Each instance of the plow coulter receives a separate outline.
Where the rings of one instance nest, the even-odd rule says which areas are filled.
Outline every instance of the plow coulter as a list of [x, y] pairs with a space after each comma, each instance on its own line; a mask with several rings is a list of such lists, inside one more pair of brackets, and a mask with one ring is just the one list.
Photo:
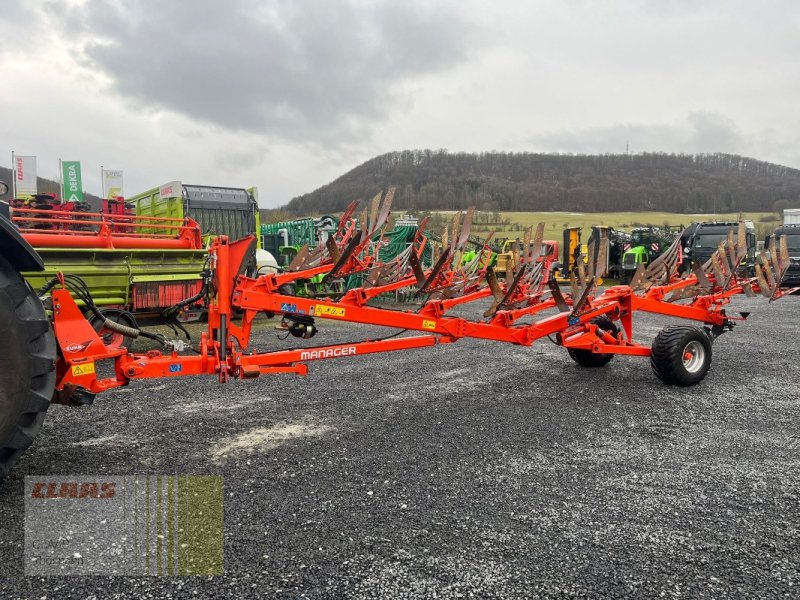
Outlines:
[[[429, 242], [422, 225], [406, 250], [387, 262], [379, 261], [380, 238], [390, 222], [392, 191], [358, 215], [356, 203], [347, 208], [336, 231], [314, 249], [302, 248], [283, 273], [246, 277], [243, 264], [256, 239], [250, 237], [235, 241], [219, 236], [209, 248], [209, 269], [204, 274], [203, 294], [208, 307], [208, 327], [195, 346], [111, 322], [106, 325], [128, 337], [153, 337], [163, 348], [140, 354], [105, 345], [87, 319], [95, 310], [84, 293], [80, 309], [71, 292], [81, 288], [79, 278], [61, 275], [43, 300], [53, 328], [46, 322], [19, 332], [19, 355], [28, 357], [30, 378], [23, 391], [3, 391], [0, 419], [3, 469], [7, 467], [35, 434], [47, 405], [38, 399], [52, 396], [52, 402], [70, 405], [90, 404], [97, 393], [127, 384], [136, 379], [212, 375], [224, 382], [231, 378], [251, 378], [274, 373], [306, 374], [311, 361], [418, 348], [476, 338], [527, 346], [546, 336], [564, 348], [577, 364], [594, 369], [608, 364], [616, 354], [648, 357], [655, 375], [666, 384], [688, 386], [701, 382], [710, 367], [714, 339], [748, 317], [748, 313], [728, 314], [725, 309], [733, 296], [761, 294], [771, 301], [795, 290], [782, 290], [780, 284], [790, 262], [785, 242], [770, 255], [762, 254], [753, 269], [740, 267], [747, 248], [730, 233], [707, 262], [682, 275], [678, 270], [682, 260], [679, 238], [661, 257], [638, 269], [630, 284], [601, 289], [596, 286], [608, 250], [601, 239], [589, 246], [587, 265], [581, 256], [567, 286], [560, 287], [552, 276], [553, 256], [542, 252], [543, 225], [527, 232], [502, 280], [493, 274], [489, 244], [465, 258], [473, 211], [455, 215], [430, 268], [423, 267], [422, 256]], [[320, 318], [388, 327], [416, 334], [317, 347], [260, 352], [249, 344], [254, 317], [263, 312], [282, 315], [294, 337], [313, 338]], [[320, 276], [331, 279], [360, 274], [364, 283], [335, 300], [294, 296], [286, 293], [297, 280]], [[633, 316], [639, 310], [685, 321], [662, 330], [651, 344], [635, 341]], [[27, 304], [41, 305], [29, 287], [22, 299], [18, 280], [10, 273], [5, 284], [4, 321], [19, 314]], [[370, 305], [377, 296], [405, 288], [413, 289], [419, 305], [406, 311]], [[469, 319], [453, 314], [455, 308], [478, 302], [483, 318]], [[97, 361], [113, 361], [113, 375], [100, 376]], [[0, 369], [16, 368], [8, 355]], [[43, 372], [55, 355], [54, 371]], [[58, 353], [49, 351], [53, 333]]]

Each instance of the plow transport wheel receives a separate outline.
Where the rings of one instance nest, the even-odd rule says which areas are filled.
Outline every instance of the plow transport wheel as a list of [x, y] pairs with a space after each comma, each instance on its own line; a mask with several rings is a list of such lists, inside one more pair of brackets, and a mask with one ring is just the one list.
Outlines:
[[51, 326], [40, 300], [15, 268], [5, 258], [0, 257], [0, 352], [0, 479], [4, 477], [23, 451], [29, 447], [40, 429], [54, 391], [55, 376], [56, 343]]
[[[615, 354], [607, 353], [594, 353], [590, 350], [578, 349], [573, 349], [569, 348], [568, 353], [571, 358], [582, 367], [595, 368], [604, 366], [610, 362], [613, 358]], [[619, 328], [608, 318], [604, 316], [593, 319], [590, 321], [599, 328], [608, 332], [615, 336], [619, 333]]]
[[684, 325], [673, 325], [662, 330], [655, 339], [652, 346], [651, 367], [658, 378], [663, 382], [670, 385], [689, 386], [695, 385], [704, 379], [710, 367], [712, 356], [712, 344], [708, 335], [702, 328]]

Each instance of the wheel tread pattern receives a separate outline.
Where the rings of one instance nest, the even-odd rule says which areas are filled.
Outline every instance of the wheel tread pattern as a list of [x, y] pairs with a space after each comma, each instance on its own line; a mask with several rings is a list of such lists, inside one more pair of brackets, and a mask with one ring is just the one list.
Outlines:
[[4, 477], [22, 453], [29, 447], [40, 430], [52, 397], [55, 384], [55, 372], [56, 344], [49, 320], [41, 303], [31, 288], [4, 258], [0, 256], [0, 291], [9, 298], [13, 313], [2, 317], [15, 320], [20, 332], [20, 342], [26, 346], [26, 358], [30, 367], [27, 397], [19, 401], [18, 407], [20, 411], [15, 423], [0, 439], [0, 478]]
[[[687, 325], [673, 325], [665, 328], [659, 333], [652, 344], [650, 362], [654, 374], [664, 383], [671, 385], [689, 386], [694, 385], [704, 378], [710, 365], [712, 356], [711, 343], [706, 333], [698, 327]], [[704, 340], [705, 349], [707, 353], [707, 364], [700, 374], [689, 374], [683, 365], [682, 354], [684, 348], [689, 341], [695, 339]]]

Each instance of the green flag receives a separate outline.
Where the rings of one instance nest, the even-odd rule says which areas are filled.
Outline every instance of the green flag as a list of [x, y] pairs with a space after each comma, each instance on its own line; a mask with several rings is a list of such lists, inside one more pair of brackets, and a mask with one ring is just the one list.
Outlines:
[[62, 161], [63, 200], [66, 202], [80, 202], [84, 201], [84, 195], [82, 185], [80, 161]]

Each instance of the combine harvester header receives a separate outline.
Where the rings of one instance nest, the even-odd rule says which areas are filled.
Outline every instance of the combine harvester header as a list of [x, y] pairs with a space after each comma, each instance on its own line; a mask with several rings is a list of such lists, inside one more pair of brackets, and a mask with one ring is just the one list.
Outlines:
[[168, 249], [175, 250], [202, 249], [202, 241], [198, 224], [190, 219], [140, 216], [134, 215], [68, 211], [53, 209], [46, 210], [15, 207], [12, 219], [26, 239], [33, 247], [54, 248], [148, 249]]
[[[77, 211], [56, 202], [51, 197], [50, 202], [38, 202], [35, 209], [19, 203], [11, 210], [11, 220], [25, 240], [34, 248], [44, 264], [43, 270], [25, 272], [25, 278], [36, 289], [40, 289], [62, 271], [81, 277], [90, 293], [94, 304], [101, 306], [104, 315], [129, 326], [137, 326], [137, 318], [160, 320], [161, 311], [200, 291], [202, 280], [200, 275], [206, 255], [199, 225], [190, 218], [150, 217], [123, 212], [96, 212]], [[103, 330], [102, 337], [106, 343], [113, 339], [116, 346], [122, 342], [121, 336]], [[98, 330], [105, 319], [95, 319], [91, 321]]]

